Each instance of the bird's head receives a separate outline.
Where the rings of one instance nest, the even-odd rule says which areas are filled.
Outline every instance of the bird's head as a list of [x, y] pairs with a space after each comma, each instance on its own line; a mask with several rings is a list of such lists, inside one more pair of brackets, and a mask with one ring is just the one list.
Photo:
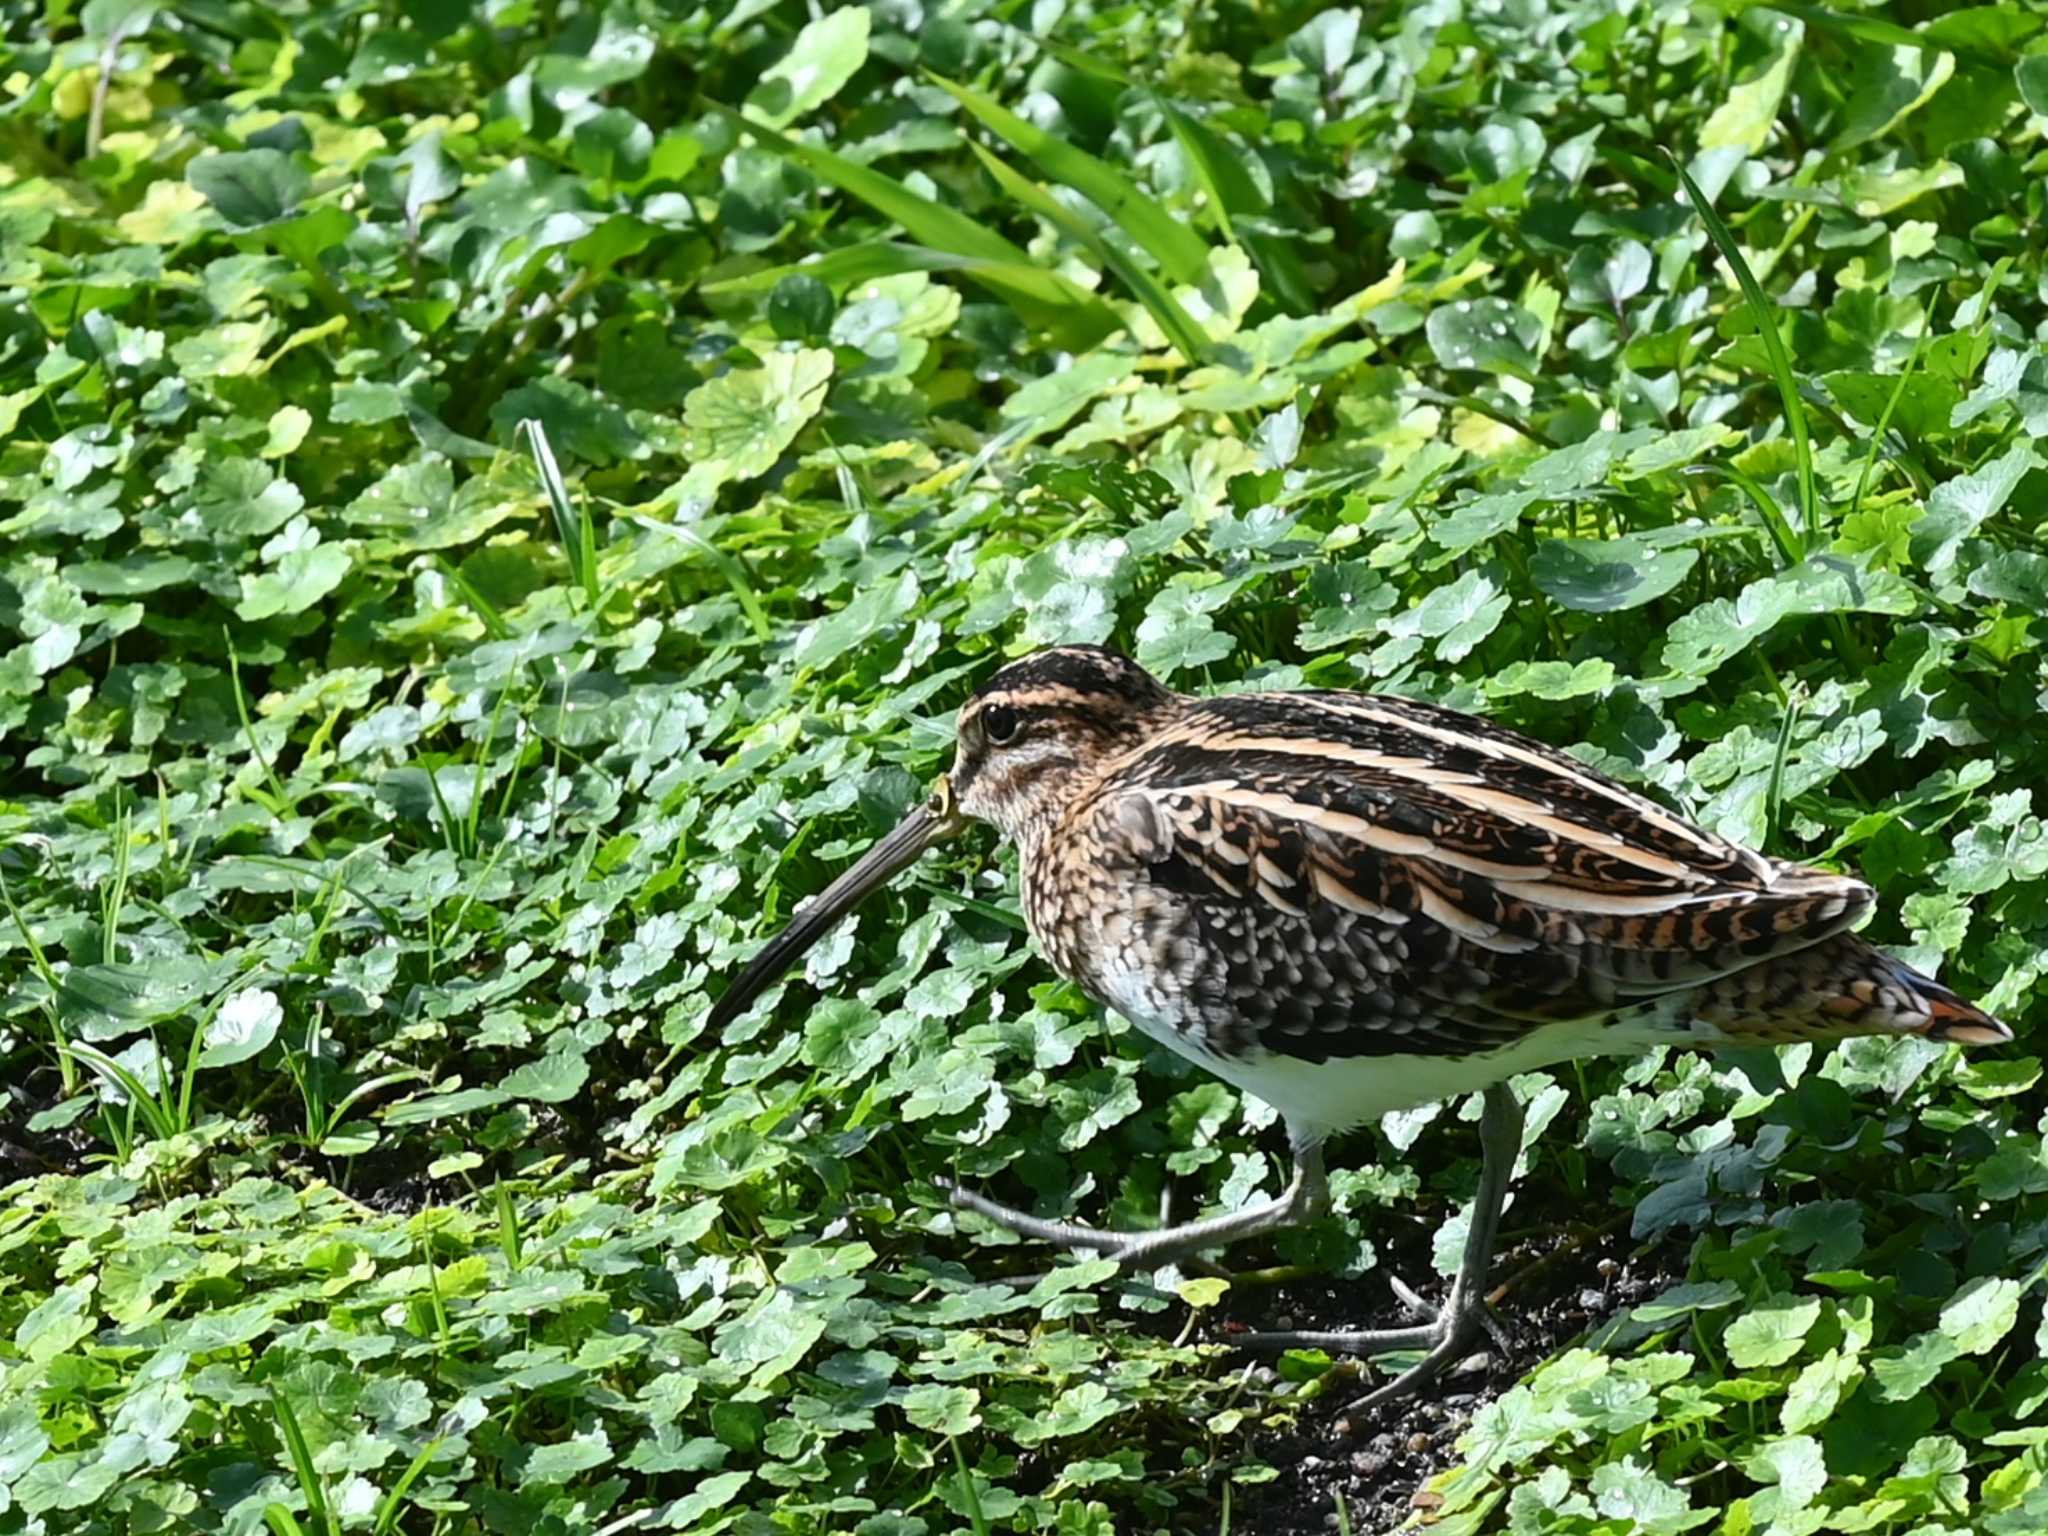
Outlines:
[[961, 833], [972, 819], [994, 824], [1006, 837], [1023, 838], [1046, 826], [1096, 768], [1161, 725], [1183, 701], [1130, 659], [1098, 646], [1060, 646], [1040, 650], [1002, 668], [961, 708], [955, 764], [930, 796], [804, 909], [754, 957], [721, 998], [708, 1019], [713, 1030], [732, 1020], [862, 899], [936, 844]]
[[1098, 766], [1139, 743], [1169, 717], [1181, 699], [1127, 657], [1101, 647], [1072, 645], [1042, 649], [1000, 669], [960, 710], [954, 763], [947, 779], [952, 804], [962, 816], [994, 824], [1007, 838], [1018, 838], [1047, 826]]

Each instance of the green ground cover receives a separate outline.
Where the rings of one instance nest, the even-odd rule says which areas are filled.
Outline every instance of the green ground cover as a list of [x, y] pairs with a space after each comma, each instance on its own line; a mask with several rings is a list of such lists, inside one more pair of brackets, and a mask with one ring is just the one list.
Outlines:
[[1755, 846], [1858, 868], [1882, 893], [1871, 934], [2004, 1015], [2021, 1039], [1971, 1059], [1915, 1041], [1599, 1064], [1523, 1080], [1533, 1135], [1509, 1234], [1598, 1291], [1601, 1252], [1660, 1277], [1589, 1344], [1523, 1343], [1521, 1383], [1462, 1409], [1416, 1511], [1445, 1533], [2048, 1531], [2044, 1107], [2030, 1041], [2048, 938], [2043, 606], [2048, 606], [2048, 269], [2042, 234], [2048, 27], [2036, 8], [1483, 0], [1320, 10], [1310, 4], [609, 4], [3, 2], [0, 50], [0, 1531], [953, 1533], [1381, 1530], [1416, 1489], [1338, 1442], [1349, 1368], [1309, 1352], [1248, 1376], [1228, 1327], [1334, 1276], [1338, 1313], [1382, 1305], [1387, 1269], [1449, 1259], [1477, 1166], [1470, 1105], [1398, 1117], [1335, 1148], [1337, 1211], [1255, 1255], [1264, 1283], [1128, 1278], [1024, 1248], [948, 1212], [935, 1174], [1119, 1225], [1237, 1204], [1278, 1187], [1285, 1150], [1269, 1115], [1102, 1018], [1027, 949], [1009, 860], [980, 844], [927, 863], [723, 1036], [702, 1023], [720, 976], [907, 805], [948, 758], [951, 710], [999, 658], [1048, 640], [1115, 641], [1179, 687], [1371, 686], [1479, 710], [1557, 742]]

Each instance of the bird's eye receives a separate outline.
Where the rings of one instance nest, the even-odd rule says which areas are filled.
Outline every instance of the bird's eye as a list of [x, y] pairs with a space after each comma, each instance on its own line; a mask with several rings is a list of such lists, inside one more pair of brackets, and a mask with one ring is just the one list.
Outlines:
[[986, 740], [994, 745], [1005, 745], [1017, 736], [1021, 723], [1018, 711], [1007, 706], [995, 705], [985, 709], [980, 716], [981, 727]]

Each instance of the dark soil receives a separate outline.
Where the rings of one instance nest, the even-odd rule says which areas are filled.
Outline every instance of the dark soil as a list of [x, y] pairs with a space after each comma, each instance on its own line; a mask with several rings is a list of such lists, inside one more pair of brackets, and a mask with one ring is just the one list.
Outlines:
[[[1513, 1349], [1506, 1354], [1490, 1341], [1419, 1395], [1353, 1416], [1347, 1406], [1387, 1379], [1366, 1367], [1353, 1380], [1334, 1384], [1305, 1410], [1294, 1429], [1255, 1442], [1259, 1456], [1280, 1470], [1275, 1481], [1238, 1490], [1236, 1527], [1263, 1536], [1326, 1536], [1337, 1530], [1337, 1495], [1342, 1495], [1353, 1536], [1381, 1536], [1427, 1505], [1416, 1500], [1426, 1480], [1456, 1460], [1454, 1442], [1477, 1410], [1505, 1392], [1537, 1365], [1593, 1328], [1685, 1278], [1685, 1246], [1668, 1242], [1640, 1252], [1628, 1236], [1626, 1210], [1598, 1226], [1559, 1217], [1558, 1221], [1511, 1232], [1495, 1259], [1496, 1314]], [[1219, 1343], [1246, 1329], [1385, 1329], [1413, 1323], [1378, 1271], [1358, 1280], [1294, 1280], [1267, 1293], [1247, 1293], [1216, 1335]], [[1428, 1267], [1425, 1230], [1417, 1226], [1412, 1239], [1382, 1258], [1434, 1304], [1449, 1287]]]
[[53, 1070], [38, 1069], [0, 1095], [0, 1190], [23, 1179], [52, 1174], [76, 1174], [85, 1171], [91, 1156], [106, 1151], [87, 1120], [55, 1128], [31, 1129], [30, 1120], [57, 1104], [62, 1096], [61, 1083]]

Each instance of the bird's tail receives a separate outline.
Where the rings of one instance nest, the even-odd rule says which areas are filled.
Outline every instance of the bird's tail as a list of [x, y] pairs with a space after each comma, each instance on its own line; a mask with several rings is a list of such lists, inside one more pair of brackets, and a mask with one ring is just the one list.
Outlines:
[[1911, 979], [1925, 1001], [1931, 1022], [1918, 1032], [1931, 1039], [1967, 1045], [1990, 1045], [2008, 1042], [2014, 1038], [2012, 1029], [2002, 1021], [1963, 999], [1939, 983], [1901, 964], [1897, 968]]
[[1931, 978], [1853, 935], [1842, 935], [1711, 983], [1696, 1014], [1731, 1040], [1758, 1042], [1837, 1039], [1863, 1035], [1916, 1034], [1934, 1040], [1969, 1045], [1995, 1045], [2013, 1039], [2011, 1028]]

